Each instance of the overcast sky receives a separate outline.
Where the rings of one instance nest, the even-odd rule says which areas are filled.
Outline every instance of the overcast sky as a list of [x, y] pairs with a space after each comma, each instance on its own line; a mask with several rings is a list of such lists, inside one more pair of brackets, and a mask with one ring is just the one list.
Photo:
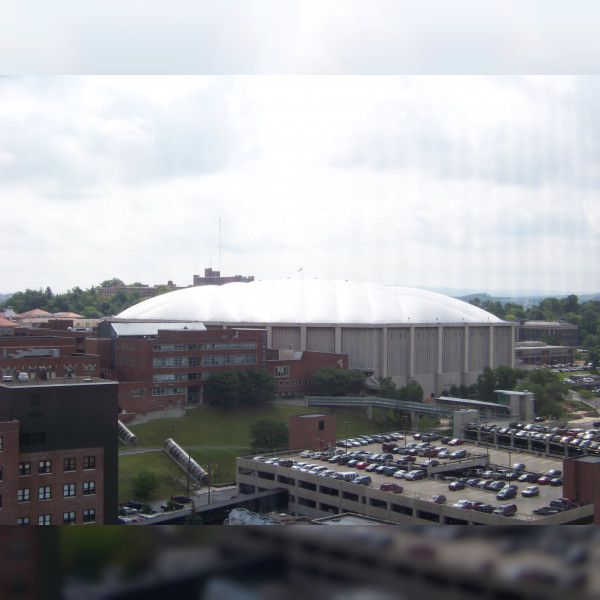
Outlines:
[[[144, 3], [144, 13], [108, 3], [101, 14], [64, 0], [38, 6], [39, 24], [31, 30], [23, 27], [27, 2], [15, 3], [1, 23], [0, 90], [0, 254], [3, 263], [0, 293], [49, 286], [56, 292], [89, 287], [116, 276], [127, 282], [188, 284], [207, 267], [263, 279], [290, 277], [347, 279], [409, 286], [494, 291], [600, 292], [597, 264], [600, 241], [600, 78], [579, 73], [595, 73], [598, 37], [591, 25], [595, 4], [581, 2], [566, 20], [553, 1], [493, 4], [490, 15], [479, 12], [480, 2], [424, 2], [405, 19], [404, 2], [374, 1], [378, 10], [363, 13], [364, 2], [260, 2], [252, 5], [234, 0], [203, 5], [202, 20], [195, 9], [175, 27], [168, 26], [182, 1]], [[134, 75], [159, 72], [203, 75]], [[440, 19], [428, 19], [434, 7]]]

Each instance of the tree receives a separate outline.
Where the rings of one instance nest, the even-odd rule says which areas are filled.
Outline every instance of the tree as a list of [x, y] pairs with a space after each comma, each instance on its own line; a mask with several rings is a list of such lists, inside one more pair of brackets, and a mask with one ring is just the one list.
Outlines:
[[486, 366], [481, 374], [477, 377], [477, 386], [480, 400], [490, 402], [494, 402], [495, 400], [494, 390], [497, 389], [497, 376], [492, 367]]
[[100, 285], [100, 287], [106, 288], [107, 287], [124, 287], [125, 285], [123, 281], [115, 277], [109, 280], [107, 280], [103, 281]]
[[208, 379], [205, 387], [206, 397], [209, 403], [224, 409], [229, 409], [238, 404], [240, 399], [240, 387], [239, 385], [240, 379], [236, 371], [224, 371], [220, 372], [212, 373]]
[[495, 371], [497, 382], [497, 389], [506, 390], [514, 390], [521, 375], [520, 371], [504, 365], [500, 365]]
[[406, 386], [401, 387], [399, 391], [399, 398], [402, 400], [414, 402], [421, 402], [424, 397], [424, 391], [422, 386], [417, 382], [413, 380]]
[[330, 367], [326, 367], [315, 372], [311, 377], [312, 394], [323, 396], [344, 396], [348, 394], [359, 394], [364, 388], [364, 384], [366, 377], [364, 373], [360, 371], [352, 371]]
[[151, 493], [159, 488], [160, 484], [160, 478], [153, 472], [149, 471], [146, 469], [141, 469], [131, 481], [135, 498], [140, 500], [147, 499]]
[[250, 424], [249, 433], [251, 440], [251, 444], [254, 449], [271, 450], [282, 448], [287, 448], [289, 444], [288, 428], [286, 424], [275, 419], [266, 417], [268, 418], [260, 418], [255, 420]]
[[399, 399], [399, 391], [396, 385], [393, 381], [391, 377], [386, 377], [381, 379], [380, 387], [377, 393], [379, 397], [393, 399]]

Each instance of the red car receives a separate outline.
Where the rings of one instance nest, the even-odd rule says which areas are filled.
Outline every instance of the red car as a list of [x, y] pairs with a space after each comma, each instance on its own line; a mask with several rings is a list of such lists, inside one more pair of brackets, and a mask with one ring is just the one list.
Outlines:
[[448, 443], [449, 446], [456, 446], [464, 444], [464, 440], [463, 440], [459, 438], [455, 438], [451, 440]]
[[380, 490], [385, 491], [390, 491], [396, 493], [402, 493], [403, 491], [403, 486], [397, 485], [399, 484], [388, 482], [380, 484]]
[[543, 476], [539, 478], [536, 483], [539, 485], [549, 485], [552, 478], [547, 476]]
[[356, 469], [365, 469], [369, 464], [368, 462], [362, 461], [364, 462], [360, 462], [357, 464], [355, 466]]

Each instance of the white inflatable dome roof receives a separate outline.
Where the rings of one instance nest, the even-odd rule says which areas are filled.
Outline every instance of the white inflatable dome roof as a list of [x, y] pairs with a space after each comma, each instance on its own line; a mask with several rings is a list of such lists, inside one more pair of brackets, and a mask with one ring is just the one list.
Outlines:
[[361, 324], [445, 322], [502, 322], [497, 317], [475, 306], [444, 295], [412, 288], [394, 287], [371, 283], [360, 283], [348, 281], [315, 279], [310, 280], [286, 279], [224, 284], [220, 286], [197, 286], [171, 292], [146, 300], [123, 311], [116, 317], [124, 319], [184, 320], [206, 322], [275, 323], [338, 323]]

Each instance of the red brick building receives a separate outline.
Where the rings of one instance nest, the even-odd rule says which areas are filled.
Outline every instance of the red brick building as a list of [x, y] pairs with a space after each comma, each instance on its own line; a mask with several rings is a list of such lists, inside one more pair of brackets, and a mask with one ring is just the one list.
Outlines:
[[335, 447], [336, 443], [336, 416], [332, 414], [318, 413], [309, 413], [311, 414], [292, 415], [289, 419], [289, 449], [325, 450], [328, 446]]
[[310, 394], [311, 378], [313, 373], [323, 368], [328, 367], [348, 369], [348, 358], [347, 354], [286, 350], [268, 350], [266, 368], [273, 375], [278, 383], [280, 397]]
[[29, 378], [35, 378], [40, 371], [45, 371], [48, 378], [63, 377], [68, 375], [81, 376], [98, 376], [100, 372], [100, 357], [96, 354], [86, 354], [86, 332], [68, 330], [73, 321], [54, 320], [36, 327], [18, 327], [14, 329], [14, 337], [0, 337], [0, 375], [16, 379], [19, 373], [26, 373]]
[[594, 514], [594, 525], [600, 525], [600, 457], [594, 456], [585, 456], [580, 458], [563, 460], [563, 496], [582, 504], [595, 503]]
[[211, 373], [234, 369], [265, 369], [266, 349], [266, 331], [262, 329], [218, 329], [208, 330], [199, 322], [174, 322], [124, 321], [112, 320], [101, 322], [98, 331], [98, 338], [88, 338], [88, 347], [99, 353], [102, 377], [120, 382], [119, 403], [121, 409], [129, 413], [151, 412], [170, 407], [179, 407], [203, 403], [203, 386]]
[[118, 477], [117, 456], [117, 384], [90, 378], [56, 378], [48, 380], [0, 382], [0, 525], [117, 524], [117, 481]]

